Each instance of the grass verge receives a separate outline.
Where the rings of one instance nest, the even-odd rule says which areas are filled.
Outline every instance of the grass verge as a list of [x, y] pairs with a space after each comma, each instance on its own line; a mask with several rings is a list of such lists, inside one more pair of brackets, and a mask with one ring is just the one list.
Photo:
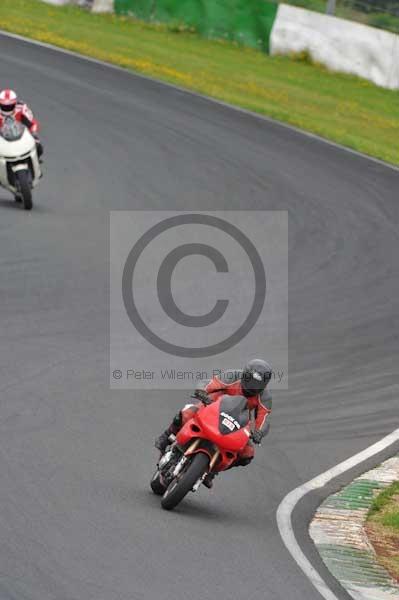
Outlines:
[[76, 7], [54, 7], [35, 0], [0, 0], [0, 29], [12, 32], [68, 49], [140, 72], [291, 124], [352, 148], [394, 164], [399, 164], [399, 92], [385, 90], [359, 78], [330, 72], [305, 60], [293, 60], [287, 57], [270, 57], [257, 51], [221, 41], [204, 40], [194, 33], [166, 26], [144, 23], [130, 18], [111, 15], [94, 15]]
[[399, 582], [399, 481], [389, 487], [376, 497], [369, 512], [366, 527], [367, 534], [376, 551], [379, 562], [388, 570], [395, 580]]

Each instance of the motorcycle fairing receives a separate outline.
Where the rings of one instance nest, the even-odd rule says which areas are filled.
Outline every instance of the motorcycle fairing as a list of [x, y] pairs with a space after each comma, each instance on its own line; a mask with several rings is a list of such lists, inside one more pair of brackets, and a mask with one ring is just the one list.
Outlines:
[[236, 460], [238, 454], [247, 445], [250, 435], [249, 424], [226, 435], [220, 432], [219, 427], [221, 400], [218, 400], [210, 405], [201, 407], [195, 415], [187, 421], [176, 435], [177, 444], [182, 448], [187, 448], [189, 443], [196, 439], [200, 439], [200, 443], [193, 453], [204, 452], [210, 456], [214, 453], [209, 445], [209, 441], [213, 443], [220, 453], [220, 458], [214, 470], [219, 471], [226, 469]]

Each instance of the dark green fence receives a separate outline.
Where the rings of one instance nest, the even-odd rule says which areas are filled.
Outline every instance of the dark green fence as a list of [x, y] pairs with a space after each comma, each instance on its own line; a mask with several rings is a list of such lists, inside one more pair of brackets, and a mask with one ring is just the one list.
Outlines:
[[263, 0], [115, 0], [115, 12], [119, 14], [129, 14], [148, 21], [179, 24], [194, 28], [199, 34], [209, 38], [227, 39], [243, 45], [259, 49], [268, 52], [270, 35], [277, 11], [277, 4]]

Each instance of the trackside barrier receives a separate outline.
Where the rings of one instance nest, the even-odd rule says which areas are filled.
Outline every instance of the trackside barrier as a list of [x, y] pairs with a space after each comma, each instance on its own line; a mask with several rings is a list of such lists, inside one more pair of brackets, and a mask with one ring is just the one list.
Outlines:
[[[41, 0], [44, 2], [48, 4], [56, 5], [60, 6], [70, 4], [74, 4], [80, 6], [88, 6], [92, 4], [92, 1], [97, 1], [95, 0]], [[109, 11], [113, 10], [113, 8], [114, 0], [108, 0], [108, 3], [110, 7]]]
[[399, 36], [389, 32], [350, 21], [283, 4], [280, 4], [275, 22], [272, 30], [270, 42], [270, 54], [287, 54], [307, 51], [314, 61], [318, 62], [333, 70], [357, 75], [367, 79], [380, 86], [392, 89], [399, 89]]
[[204, 37], [234, 41], [245, 46], [256, 48], [268, 52], [270, 35], [277, 11], [278, 5], [264, 0], [115, 0], [114, 4], [115, 12], [119, 14], [129, 14], [143, 20], [170, 23], [183, 24], [189, 28], [193, 28]]
[[[213, 39], [225, 39], [275, 55], [308, 52], [312, 59], [334, 71], [356, 75], [369, 80], [379, 86], [391, 89], [399, 89], [399, 35], [350, 21], [292, 6], [263, 0], [91, 0], [93, 12], [115, 12], [122, 15], [130, 15], [143, 20], [165, 23], [192, 28], [205, 37]], [[44, 0], [53, 4], [66, 4], [69, 0]], [[74, 0], [75, 4], [83, 0]]]
[[41, 0], [48, 4], [57, 5], [65, 5], [72, 2], [69, 1], [71, 0]]
[[92, 12], [99, 13], [109, 12], [113, 12], [114, 8], [114, 0], [93, 0], [92, 7]]

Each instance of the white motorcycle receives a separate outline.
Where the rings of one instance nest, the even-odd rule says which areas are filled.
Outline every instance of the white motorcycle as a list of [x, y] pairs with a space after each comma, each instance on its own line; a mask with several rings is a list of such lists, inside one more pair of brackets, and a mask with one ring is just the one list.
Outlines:
[[35, 138], [25, 126], [10, 116], [6, 118], [0, 130], [0, 185], [13, 193], [17, 202], [23, 202], [25, 210], [31, 210], [33, 205], [32, 200], [32, 190], [37, 184], [42, 175], [41, 169], [38, 157]]

